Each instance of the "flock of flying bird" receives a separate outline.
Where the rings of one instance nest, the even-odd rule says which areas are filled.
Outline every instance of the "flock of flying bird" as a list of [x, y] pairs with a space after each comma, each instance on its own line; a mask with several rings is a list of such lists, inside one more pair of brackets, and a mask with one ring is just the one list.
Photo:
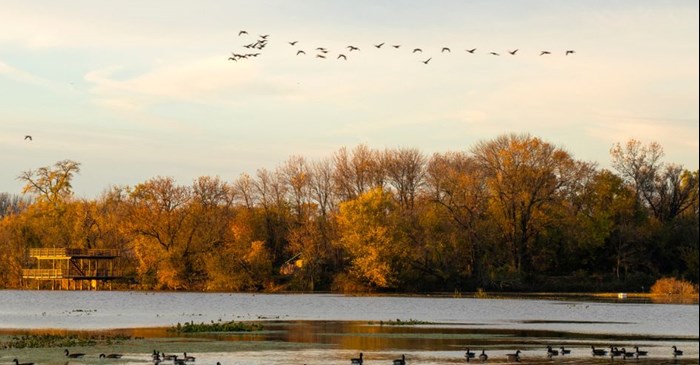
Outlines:
[[[648, 351], [639, 350], [638, 346], [634, 347], [635, 351], [627, 351], [623, 348], [619, 349], [613, 346], [609, 346], [609, 350], [602, 348], [598, 348], [591, 346], [593, 357], [610, 356], [611, 358], [620, 357], [624, 359], [644, 357], [648, 355]], [[172, 361], [172, 365], [190, 365], [186, 363], [195, 362], [196, 358], [184, 352], [182, 358], [174, 354], [167, 354], [154, 350], [152, 354], [152, 358], [154, 365], [158, 365], [163, 362]], [[477, 358], [482, 362], [486, 362], [489, 358], [484, 349], [479, 355], [467, 348], [464, 356], [467, 362]], [[572, 350], [562, 347], [558, 350], [552, 348], [552, 346], [546, 346], [546, 356], [551, 359], [556, 356], [570, 354]], [[518, 350], [513, 353], [506, 354], [506, 358], [508, 362], [520, 362], [521, 358], [521, 351]], [[358, 357], [350, 359], [351, 365], [363, 365], [365, 360], [362, 352], [360, 352]], [[68, 349], [64, 350], [65, 357], [72, 359], [82, 358], [87, 354], [83, 353], [70, 353]], [[113, 353], [111, 354], [100, 354], [99, 359], [118, 359], [122, 358], [122, 354]], [[399, 358], [393, 360], [393, 365], [407, 365], [406, 355], [403, 355]], [[676, 346], [672, 346], [673, 351], [672, 354], [674, 358], [683, 355], [683, 351], [679, 350]], [[16, 357], [13, 361], [15, 365], [34, 365], [34, 363], [20, 363]], [[222, 365], [218, 361], [215, 365]]]
[[[255, 42], [248, 43], [242, 46], [250, 51], [241, 53], [232, 52], [228, 60], [235, 61], [257, 57], [261, 54], [261, 50], [267, 46], [269, 34], [264, 34], [259, 36]], [[348, 60], [348, 55], [354, 52], [360, 51], [360, 47], [353, 45], [349, 45], [344, 48], [347, 52], [337, 54], [334, 59], [341, 60]], [[331, 57], [330, 52], [326, 47], [315, 47], [312, 53], [315, 54], [315, 58], [324, 59]], [[286, 42], [292, 47], [294, 47], [297, 56], [302, 56], [308, 53], [304, 50], [298, 47], [297, 48], [298, 40]], [[538, 56], [545, 56], [553, 54], [550, 50], [540, 50]], [[412, 48], [411, 54], [423, 54], [423, 48]], [[439, 53], [451, 53], [452, 49], [449, 47], [442, 47]], [[376, 49], [380, 49], [387, 44], [383, 42], [371, 45]], [[512, 50], [506, 50], [509, 55], [514, 56], [519, 52], [519, 48]], [[572, 49], [568, 49], [562, 52], [566, 56], [577, 53]], [[470, 49], [465, 49], [465, 53], [475, 54], [478, 48], [472, 48]], [[242, 30], [238, 34], [239, 37], [247, 37], [249, 32]], [[501, 56], [500, 52], [490, 51], [487, 55], [496, 56]], [[402, 44], [392, 44], [385, 46], [400, 49]], [[427, 65], [433, 59], [429, 58], [419, 61]]]

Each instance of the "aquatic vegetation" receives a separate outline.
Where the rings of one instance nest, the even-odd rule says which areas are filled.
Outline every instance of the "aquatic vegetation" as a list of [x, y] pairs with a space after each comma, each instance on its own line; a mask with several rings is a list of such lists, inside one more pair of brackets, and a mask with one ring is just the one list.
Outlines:
[[387, 321], [379, 321], [380, 326], [381, 325], [409, 325], [407, 326], [413, 325], [417, 325], [434, 324], [433, 322], [423, 321], [413, 319], [405, 320], [401, 321], [403, 320], [397, 318], [395, 321], [391, 320]]
[[211, 323], [203, 323], [186, 322], [183, 324], [177, 323], [177, 325], [170, 328], [169, 331], [179, 333], [217, 332], [246, 332], [259, 331], [263, 329], [262, 323], [251, 323], [231, 321], [224, 322], [220, 321], [217, 322], [211, 321]]
[[131, 336], [119, 335], [99, 335], [79, 336], [74, 334], [68, 335], [44, 334], [31, 334], [29, 335], [13, 336], [8, 342], [0, 344], [1, 348], [35, 348], [58, 347], [93, 346], [100, 344], [110, 345], [114, 343], [120, 343], [126, 340], [130, 340]]

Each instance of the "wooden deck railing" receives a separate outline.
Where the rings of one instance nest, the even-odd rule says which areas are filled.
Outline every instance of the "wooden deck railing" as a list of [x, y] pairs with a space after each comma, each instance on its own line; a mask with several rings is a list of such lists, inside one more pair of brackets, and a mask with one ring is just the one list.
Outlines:
[[76, 270], [54, 269], [23, 269], [22, 274], [23, 278], [42, 279], [78, 278], [111, 278], [116, 276], [115, 274], [106, 269], [98, 269], [86, 270], [79, 272]]
[[119, 250], [115, 249], [80, 249], [58, 248], [30, 248], [29, 253], [30, 257], [71, 257], [75, 256], [96, 257], [115, 257], [119, 256]]
[[52, 278], [64, 278], [63, 270], [59, 269], [23, 269], [22, 272], [23, 278], [34, 278], [38, 279], [43, 278], [47, 279]]

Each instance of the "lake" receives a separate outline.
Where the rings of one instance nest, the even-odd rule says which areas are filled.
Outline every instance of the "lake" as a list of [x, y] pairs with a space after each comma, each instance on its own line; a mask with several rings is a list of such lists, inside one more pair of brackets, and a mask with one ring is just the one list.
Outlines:
[[[670, 347], [674, 344], [685, 351], [676, 363], [698, 363], [698, 304], [659, 304], [620, 300], [599, 301], [588, 298], [492, 298], [413, 296], [354, 296], [323, 294], [166, 293], [115, 291], [0, 291], [0, 328], [6, 333], [17, 333], [28, 330], [53, 329], [61, 331], [82, 330], [117, 330], [156, 341], [161, 351], [178, 352], [184, 346], [198, 352], [197, 363], [276, 364], [312, 364], [347, 363], [362, 350], [367, 363], [391, 363], [391, 359], [405, 353], [410, 364], [437, 364], [465, 362], [464, 348], [469, 347], [474, 351], [485, 349], [490, 356], [489, 363], [506, 362], [505, 354], [520, 349], [523, 362], [546, 363], [545, 345], [572, 348], [572, 354], [556, 357], [555, 361], [576, 364], [611, 362], [610, 358], [592, 358], [590, 346], [605, 347], [613, 345], [631, 350], [635, 345], [650, 352], [638, 362], [663, 363], [672, 360]], [[265, 328], [260, 333], [175, 335], [162, 328], [186, 322], [261, 321]], [[148, 362], [151, 343], [120, 347], [120, 351], [131, 351], [120, 364]], [[52, 349], [26, 353], [51, 363], [55, 356]], [[0, 350], [0, 363], [10, 362], [19, 350]], [[425, 324], [401, 325], [411, 321], [419, 321]]]

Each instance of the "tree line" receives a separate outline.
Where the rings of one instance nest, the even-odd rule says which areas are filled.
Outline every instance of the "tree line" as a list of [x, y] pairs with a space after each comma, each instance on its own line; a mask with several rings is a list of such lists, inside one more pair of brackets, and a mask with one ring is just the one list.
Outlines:
[[373, 149], [365, 145], [340, 149], [325, 159], [313, 161], [294, 155], [273, 170], [263, 168], [230, 181], [202, 175], [188, 185], [180, 185], [171, 177], [155, 177], [134, 186], [111, 186], [95, 200], [75, 198], [70, 184], [80, 171], [80, 162], [66, 160], [23, 173], [18, 177], [25, 185], [21, 195], [0, 194], [0, 287], [14, 288], [22, 286], [21, 269], [30, 266], [29, 247], [118, 248], [123, 288], [169, 290], [224, 291], [460, 292], [477, 290], [582, 291], [614, 290], [645, 291], [661, 276], [672, 276], [698, 283], [698, 173], [663, 161], [663, 148], [656, 143], [644, 144], [635, 140], [614, 144], [610, 150], [613, 171], [576, 159], [564, 149], [529, 134], [509, 134], [478, 143], [468, 150], [425, 155], [415, 148]]

